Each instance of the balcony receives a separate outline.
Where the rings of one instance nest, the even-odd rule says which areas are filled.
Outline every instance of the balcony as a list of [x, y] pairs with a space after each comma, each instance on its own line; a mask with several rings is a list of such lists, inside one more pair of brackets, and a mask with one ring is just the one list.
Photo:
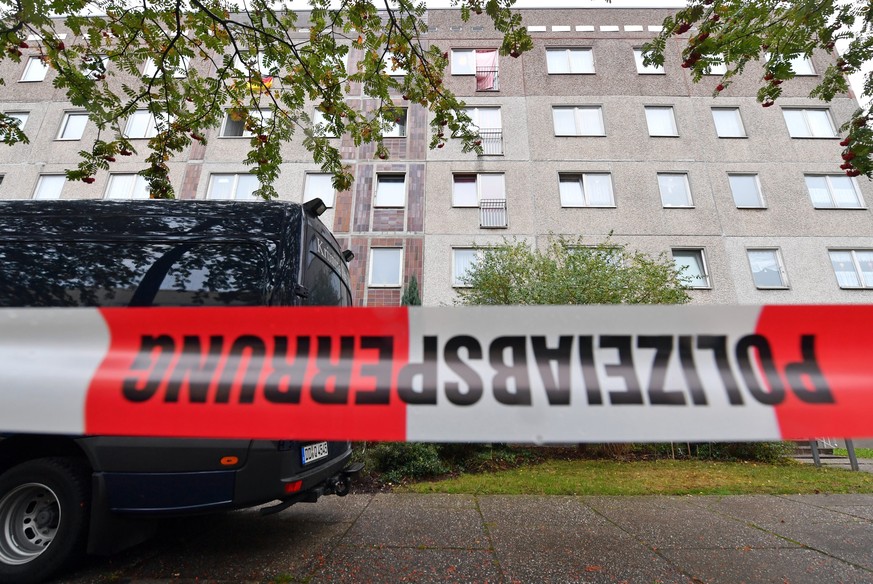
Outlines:
[[499, 91], [499, 84], [498, 67], [480, 67], [476, 66], [476, 92], [489, 91]]
[[502, 155], [503, 153], [502, 128], [480, 128], [478, 134], [481, 144], [483, 150], [482, 155]]
[[506, 199], [483, 199], [479, 201], [480, 215], [480, 228], [493, 229], [508, 228]]

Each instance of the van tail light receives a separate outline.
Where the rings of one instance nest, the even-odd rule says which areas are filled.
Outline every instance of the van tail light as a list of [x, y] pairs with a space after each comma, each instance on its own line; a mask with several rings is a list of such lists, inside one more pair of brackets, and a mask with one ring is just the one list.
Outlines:
[[292, 482], [284, 484], [284, 492], [287, 494], [295, 493], [300, 491], [302, 487], [302, 480]]

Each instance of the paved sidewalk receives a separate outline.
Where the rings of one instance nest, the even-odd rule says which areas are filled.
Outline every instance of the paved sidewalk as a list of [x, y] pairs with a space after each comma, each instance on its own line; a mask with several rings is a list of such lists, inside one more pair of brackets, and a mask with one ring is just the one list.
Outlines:
[[274, 516], [260, 517], [252, 511], [184, 519], [166, 524], [155, 538], [136, 548], [109, 558], [93, 558], [59, 581], [81, 584], [101, 583], [306, 582], [311, 584], [381, 582], [452, 582], [731, 583], [873, 583], [873, 495], [612, 497], [503, 496], [380, 494], [325, 498], [315, 505], [300, 504]]

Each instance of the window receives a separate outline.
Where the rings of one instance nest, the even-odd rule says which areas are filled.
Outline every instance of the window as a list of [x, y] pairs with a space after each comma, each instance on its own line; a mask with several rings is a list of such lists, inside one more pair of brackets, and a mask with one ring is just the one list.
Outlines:
[[598, 106], [592, 106], [580, 107], [552, 107], [555, 136], [601, 136], [605, 135], [602, 117], [602, 108]]
[[383, 133], [383, 137], [406, 137], [407, 133], [407, 109], [403, 107], [402, 112], [390, 129]]
[[268, 63], [265, 54], [260, 52], [256, 53], [252, 53], [243, 51], [235, 56], [234, 63], [234, 67], [244, 75], [253, 77], [278, 76], [279, 72], [278, 66]]
[[33, 195], [33, 199], [59, 199], [64, 185], [66, 181], [65, 175], [40, 175]]
[[57, 139], [58, 140], [78, 140], [82, 138], [88, 119], [87, 113], [81, 112], [69, 112], [64, 115]]
[[498, 52], [494, 49], [453, 49], [451, 53], [451, 75], [476, 75], [476, 91], [498, 91]]
[[104, 55], [92, 55], [83, 58], [83, 67], [82, 71], [88, 79], [97, 80], [105, 78], [108, 61], [108, 56]]
[[227, 111], [221, 132], [221, 137], [252, 137], [258, 125], [262, 125], [271, 118], [272, 112], [269, 110], [261, 110], [257, 109], [247, 110], [232, 109]]
[[686, 173], [658, 173], [658, 180], [661, 199], [663, 207], [688, 207], [692, 206], [690, 188]]
[[451, 52], [451, 75], [475, 75], [476, 71], [476, 57], [474, 49], [453, 49]]
[[467, 107], [463, 111], [472, 119], [472, 124], [478, 128], [478, 133], [483, 151], [483, 155], [503, 155], [502, 124], [501, 111], [499, 107]]
[[835, 175], [805, 175], [806, 184], [813, 204], [815, 208], [864, 208], [857, 187], [853, 178], [843, 175], [833, 174]]
[[727, 71], [727, 65], [723, 62], [711, 64], [704, 72], [705, 75], [724, 75]]
[[712, 108], [712, 114], [718, 137], [723, 138], [729, 138], [746, 137], [745, 130], [740, 115], [739, 108]]
[[324, 113], [317, 109], [313, 113], [312, 122], [315, 135], [321, 137], [334, 138], [336, 135], [332, 123], [325, 117]]
[[638, 74], [665, 74], [663, 67], [654, 65], [646, 66], [643, 63], [643, 53], [642, 49], [634, 49], [634, 56]]
[[674, 111], [672, 106], [645, 106], [645, 112], [649, 135], [652, 136], [677, 136], [678, 133], [674, 115]]
[[782, 112], [789, 131], [790, 136], [794, 138], [828, 138], [835, 137], [836, 135], [829, 113], [827, 109], [783, 109]]
[[787, 281], [781, 259], [780, 255], [777, 249], [748, 249], [747, 254], [755, 286], [760, 289], [787, 288]]
[[[188, 57], [182, 55], [178, 66], [172, 69], [172, 75], [176, 78], [182, 78], [186, 77], [190, 61]], [[148, 57], [143, 67], [142, 76], [146, 78], [152, 78], [158, 75], [159, 71], [156, 63], [154, 59]], [[169, 72], [171, 66], [169, 61], [165, 61], [164, 64]]]
[[381, 174], [377, 176], [377, 185], [376, 194], [374, 202], [374, 207], [404, 207], [406, 196], [405, 175], [385, 175]]
[[504, 175], [495, 173], [491, 174], [481, 173], [479, 174], [454, 174], [453, 179], [453, 189], [452, 206], [457, 207], [478, 207], [481, 200], [505, 200], [505, 190]]
[[241, 173], [237, 174], [211, 174], [207, 199], [218, 200], [258, 200], [260, 199], [252, 194], [260, 186], [257, 178], [254, 174]]
[[332, 185], [332, 179], [333, 175], [326, 173], [308, 173], [305, 175], [304, 196], [304, 203], [315, 198], [320, 198], [328, 208], [333, 207], [334, 201], [334, 189]]
[[41, 57], [33, 56], [28, 59], [25, 68], [24, 72], [20, 81], [23, 82], [36, 82], [43, 81], [48, 71], [49, 67], [45, 61]]
[[400, 60], [391, 52], [387, 52], [383, 57], [383, 71], [390, 76], [403, 76], [407, 75], [407, 70], [402, 65]]
[[795, 74], [799, 76], [805, 76], [816, 75], [813, 65], [809, 57], [803, 56], [799, 56], [791, 60], [791, 67]]
[[589, 48], [546, 48], [547, 64], [547, 69], [549, 74], [594, 74], [593, 50]]
[[146, 179], [142, 176], [131, 173], [117, 173], [112, 175], [111, 173], [104, 197], [108, 199], [150, 199], [149, 191]]
[[685, 279], [687, 288], [710, 288], [709, 277], [707, 273], [704, 257], [704, 251], [701, 249], [673, 249], [672, 253], [674, 260], [675, 266], [681, 277]]
[[146, 110], [136, 110], [128, 119], [125, 131], [126, 137], [132, 139], [147, 138], [151, 138], [158, 134], [157, 122], [155, 116]]
[[559, 179], [560, 202], [562, 207], [615, 207], [614, 202], [611, 175], [607, 173], [583, 173], [581, 174], [560, 174]]
[[728, 177], [733, 198], [735, 203], [738, 208], [764, 208], [760, 185], [757, 174], [729, 174]]
[[398, 287], [401, 285], [402, 265], [402, 248], [371, 248], [370, 252], [369, 281], [369, 285], [373, 287]]
[[466, 280], [467, 273], [478, 261], [481, 254], [480, 250], [473, 248], [453, 248], [452, 253], [452, 287], [468, 287], [469, 285]]
[[5, 116], [6, 115], [16, 120], [18, 125], [19, 129], [23, 129], [25, 126], [29, 116], [29, 112], [5, 112]]
[[829, 253], [833, 269], [840, 288], [873, 288], [873, 250], [830, 250]]

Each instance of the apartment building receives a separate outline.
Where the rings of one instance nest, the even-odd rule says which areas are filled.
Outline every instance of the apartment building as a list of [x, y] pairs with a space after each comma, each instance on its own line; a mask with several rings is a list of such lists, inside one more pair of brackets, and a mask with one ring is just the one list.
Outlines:
[[[357, 258], [351, 266], [356, 303], [371, 306], [398, 305], [404, 284], [416, 275], [425, 305], [452, 304], [464, 271], [480, 249], [513, 237], [540, 246], [556, 235], [580, 236], [594, 245], [612, 233], [612, 240], [653, 254], [666, 253], [687, 269], [693, 301], [701, 304], [866, 303], [873, 299], [873, 185], [865, 178], [848, 178], [840, 169], [839, 127], [858, 106], [848, 94], [826, 104], [807, 97], [833, 56], [823, 52], [794, 62], [797, 78], [785, 84], [783, 98], [767, 109], [754, 100], [762, 70], [753, 66], [715, 99], [711, 94], [721, 78], [718, 69], [695, 85], [681, 64], [682, 37], [669, 43], [664, 68], [644, 68], [638, 48], [658, 31], [669, 9], [522, 9], [536, 47], [517, 59], [497, 55], [500, 38], [484, 15], [462, 23], [458, 10], [430, 10], [425, 41], [451, 53], [445, 84], [464, 100], [481, 134], [483, 155], [463, 154], [457, 139], [438, 150], [429, 150], [428, 111], [411, 103], [386, 143], [391, 155], [386, 161], [375, 158], [373, 145], [355, 146], [347, 137], [334, 137], [356, 178], [350, 191], [335, 193], [299, 140], [284, 144], [279, 198], [298, 202], [319, 195], [331, 208], [322, 218]], [[6, 85], [0, 92], [0, 108], [20, 115], [32, 143], [0, 149], [0, 198], [133, 198], [147, 196], [144, 182], [134, 174], [142, 168], [142, 156], [124, 158], [90, 184], [65, 182], [62, 170], [76, 164], [78, 151], [96, 136], [96, 128], [51, 85], [51, 73], [27, 57], [20, 64], [2, 63]], [[207, 135], [209, 145], [196, 144], [170, 164], [170, 176], [181, 198], [245, 198], [257, 185], [242, 162], [249, 145], [245, 128], [229, 113], [224, 123]], [[146, 139], [155, 129], [144, 111], [127, 120], [128, 136]], [[354, 86], [346, 98], [363, 109], [372, 104], [360, 87]], [[361, 57], [352, 49], [350, 62]]]

